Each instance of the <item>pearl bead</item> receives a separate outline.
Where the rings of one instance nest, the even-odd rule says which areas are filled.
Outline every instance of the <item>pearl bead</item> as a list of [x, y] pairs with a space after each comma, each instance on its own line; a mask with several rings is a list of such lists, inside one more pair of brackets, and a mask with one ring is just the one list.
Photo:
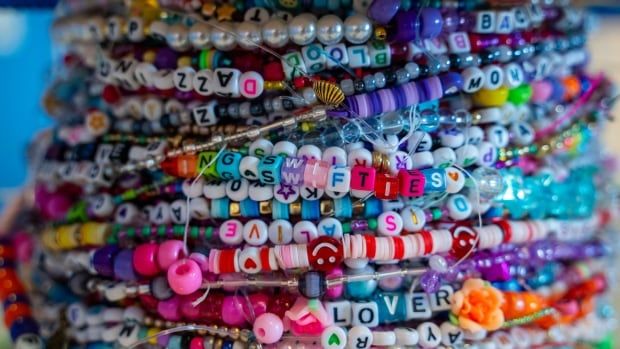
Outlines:
[[188, 35], [187, 27], [181, 24], [176, 24], [169, 27], [166, 36], [166, 41], [170, 47], [176, 50], [185, 50], [189, 46]]
[[313, 15], [309, 14], [304, 14], [294, 17], [288, 24], [288, 28], [289, 36], [292, 42], [298, 45], [305, 45], [309, 44], [315, 40], [317, 33], [317, 28], [316, 19]]
[[237, 38], [237, 42], [239, 46], [245, 49], [251, 49], [255, 48], [262, 43], [262, 38], [259, 25], [256, 22], [246, 21], [239, 24], [236, 29]]
[[339, 43], [342, 39], [344, 35], [344, 31], [343, 24], [342, 20], [337, 16], [333, 15], [326, 15], [321, 17], [317, 23], [317, 37], [320, 42], [325, 45], [333, 45]]
[[274, 48], [278, 48], [282, 47], [286, 45], [288, 41], [288, 29], [286, 24], [283, 20], [274, 17], [270, 19], [270, 20], [263, 24], [262, 30], [262, 34], [263, 40], [269, 46]]
[[211, 44], [211, 40], [210, 33], [211, 31], [209, 26], [204, 23], [198, 22], [191, 26], [189, 33], [189, 40], [193, 47], [199, 49], [208, 48]]
[[302, 90], [302, 96], [306, 103], [310, 104], [311, 105], [316, 104], [317, 100], [317, 98], [314, 89], [310, 88], [312, 87], [307, 87]]
[[213, 28], [211, 32], [211, 39], [213, 44], [215, 48], [219, 50], [226, 51], [232, 50], [236, 46], [236, 42], [235, 37], [232, 33], [233, 31], [232, 25], [229, 23], [223, 22], [225, 23], [219, 23], [217, 28]]
[[349, 42], [353, 44], [362, 44], [368, 41], [372, 34], [372, 24], [370, 20], [365, 16], [358, 14], [354, 14], [346, 19], [344, 23], [345, 28], [344, 35]]
[[448, 264], [444, 257], [438, 255], [434, 255], [429, 258], [429, 264], [430, 268], [437, 272], [444, 273], [448, 271]]

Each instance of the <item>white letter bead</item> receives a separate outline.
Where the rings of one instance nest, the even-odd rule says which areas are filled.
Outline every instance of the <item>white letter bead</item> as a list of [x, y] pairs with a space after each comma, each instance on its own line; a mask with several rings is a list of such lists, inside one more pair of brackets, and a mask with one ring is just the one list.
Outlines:
[[478, 153], [478, 148], [471, 144], [467, 144], [455, 150], [457, 164], [463, 167], [467, 167], [475, 163], [478, 159], [479, 154]]
[[249, 180], [258, 180], [258, 169], [259, 159], [254, 156], [246, 156], [241, 159], [239, 166], [239, 171], [241, 176]]
[[343, 148], [337, 147], [329, 147], [322, 153], [322, 160], [327, 162], [332, 165], [347, 165], [347, 154]]
[[203, 193], [204, 182], [204, 178], [200, 177], [196, 180], [192, 179], [188, 179], [182, 182], [182, 190], [184, 195], [193, 198], [201, 196]]
[[434, 161], [433, 167], [440, 168], [445, 168], [450, 166], [454, 164], [456, 160], [456, 155], [453, 149], [448, 147], [441, 147], [433, 151], [433, 155]]
[[460, 328], [454, 325], [449, 322], [444, 322], [440, 325], [441, 335], [441, 343], [447, 346], [452, 346], [460, 344], [464, 341], [464, 337], [463, 332]]
[[344, 349], [347, 342], [347, 335], [345, 331], [340, 327], [332, 325], [324, 329], [321, 335], [321, 347], [325, 349]]
[[377, 219], [377, 232], [381, 235], [389, 236], [393, 236], [400, 235], [403, 228], [403, 220], [399, 214], [395, 212], [391, 211], [381, 213]]
[[170, 213], [171, 221], [175, 224], [184, 224], [187, 218], [187, 205], [186, 200], [179, 199], [172, 202], [170, 206]]
[[467, 218], [471, 215], [472, 211], [472, 206], [468, 198], [461, 194], [456, 194], [450, 196], [447, 201], [446, 205], [449, 212], [449, 216], [453, 219], [458, 221], [463, 220]]
[[438, 346], [441, 342], [441, 331], [439, 327], [435, 324], [430, 322], [425, 322], [416, 327], [419, 335], [419, 345], [423, 348], [434, 348]]
[[341, 165], [336, 166], [331, 166], [328, 172], [327, 182], [325, 188], [326, 192], [330, 191], [340, 193], [348, 193], [350, 188], [351, 174], [350, 169]]
[[396, 344], [402, 346], [414, 346], [418, 344], [419, 339], [419, 335], [416, 329], [410, 328], [394, 328], [394, 332], [396, 336]]
[[421, 131], [415, 131], [412, 136], [407, 139], [407, 153], [418, 152], [429, 151], [432, 147], [433, 142], [431, 137], [429, 133]]
[[274, 190], [272, 185], [263, 184], [257, 181], [255, 181], [250, 183], [249, 190], [248, 194], [250, 199], [254, 201], [268, 201], [274, 198]]
[[170, 223], [171, 217], [170, 213], [171, 211], [169, 203], [161, 201], [151, 210], [149, 219], [153, 224], [158, 225], [165, 225]]
[[283, 59], [281, 63], [283, 68], [284, 74], [287, 80], [291, 80], [296, 77], [303, 76], [307, 71], [303, 58], [301, 53], [297, 51], [293, 51], [282, 56]]
[[490, 167], [494, 165], [497, 159], [497, 150], [493, 144], [486, 142], [482, 142], [478, 147], [478, 154], [479, 154], [477, 162], [478, 166]]
[[310, 159], [321, 160], [322, 156], [322, 152], [321, 151], [317, 146], [311, 144], [307, 144], [300, 147], [297, 152], [297, 157], [306, 160]]
[[464, 32], [454, 32], [449, 34], [447, 40], [449, 48], [451, 53], [468, 53], [471, 51], [471, 47], [468, 34]]
[[484, 88], [491, 90], [494, 90], [498, 88], [503, 85], [504, 79], [504, 72], [500, 66], [496, 65], [486, 65], [483, 69], [485, 76]]
[[221, 241], [228, 245], [236, 245], [240, 244], [243, 240], [243, 224], [238, 220], [234, 219], [230, 219], [222, 223], [222, 225], [220, 226], [218, 234]]
[[368, 46], [364, 45], [355, 45], [347, 47], [347, 51], [349, 58], [349, 67], [352, 68], [366, 67], [370, 66], [371, 62]]
[[279, 219], [272, 221], [268, 228], [268, 232], [269, 240], [273, 243], [278, 245], [291, 243], [293, 237], [292, 235], [293, 228], [290, 222], [285, 220]]
[[295, 201], [299, 198], [300, 194], [300, 187], [296, 186], [280, 184], [276, 184], [273, 188], [273, 195], [276, 200], [285, 204], [289, 204]]
[[326, 64], [326, 59], [325, 52], [321, 44], [313, 43], [302, 47], [301, 53], [305, 65], [308, 69], [307, 73], [316, 73], [325, 70]]
[[248, 198], [249, 194], [249, 183], [247, 179], [243, 178], [238, 180], [233, 180], [226, 182], [226, 194], [231, 200], [239, 202], [244, 200]]
[[341, 43], [339, 44], [325, 46], [325, 51], [327, 58], [326, 62], [329, 69], [331, 69], [343, 65], [345, 66], [349, 64], [349, 57], [346, 46], [346, 45]]
[[378, 306], [376, 302], [351, 302], [352, 318], [351, 323], [355, 326], [365, 326], [371, 328], [378, 326], [379, 324]]
[[465, 175], [458, 169], [454, 167], [447, 167], [446, 170], [446, 192], [451, 194], [455, 194], [461, 191], [465, 184]]
[[368, 327], [364, 326], [354, 326], [348, 331], [347, 349], [366, 349], [370, 348], [373, 344], [373, 333]]
[[293, 227], [293, 240], [297, 243], [301, 244], [310, 242], [318, 237], [318, 232], [317, 228], [315, 224], [309, 221], [298, 221]]
[[422, 230], [426, 223], [425, 218], [426, 220], [425, 214], [423, 210], [417, 207], [413, 206], [409, 206], [401, 210], [400, 213], [403, 223], [403, 230], [410, 232], [414, 232]]
[[509, 142], [509, 133], [507, 129], [503, 126], [499, 125], [494, 125], [487, 128], [485, 134], [486, 132], [486, 139], [497, 148], [502, 148], [507, 146]]
[[364, 148], [358, 148], [349, 152], [347, 162], [350, 167], [356, 166], [361, 166], [370, 167], [372, 164], [372, 153], [368, 150]]
[[463, 91], [467, 93], [473, 93], [479, 90], [484, 86], [485, 82], [485, 76], [484, 72], [480, 69], [476, 67], [470, 67], [465, 69], [462, 73], [463, 83]]
[[267, 155], [271, 155], [273, 150], [274, 146], [269, 140], [263, 138], [259, 138], [251, 143], [249, 147], [249, 155], [254, 156], [258, 158], [262, 158], [262, 157]]
[[338, 239], [343, 236], [343, 231], [341, 222], [337, 219], [332, 217], [328, 217], [321, 220], [317, 226], [318, 234], [320, 236], [329, 236]]
[[153, 84], [157, 89], [162, 90], [168, 90], [173, 88], [174, 86], [172, 70], [168, 70], [164, 69], [165, 70], [159, 70], [153, 73], [152, 76], [153, 80]]
[[203, 191], [204, 196], [208, 199], [220, 199], [226, 197], [226, 182], [215, 181], [213, 182], [209, 182], [204, 184]]
[[268, 239], [268, 228], [266, 224], [263, 220], [257, 219], [253, 219], [245, 223], [243, 227], [243, 238], [248, 244], [256, 246], [260, 246], [266, 243]]
[[422, 151], [424, 152], [419, 152], [412, 154], [411, 158], [412, 162], [412, 168], [414, 169], [427, 168], [432, 167], [434, 163], [434, 159], [432, 153], [429, 151]]
[[180, 68], [176, 69], [173, 74], [173, 81], [175, 88], [181, 91], [187, 92], [193, 90], [193, 79], [196, 72], [192, 67], [187, 66]]
[[497, 27], [495, 26], [496, 20], [496, 15], [495, 11], [477, 11], [476, 14], [476, 24], [472, 32], [479, 33], [493, 33]]
[[518, 145], [527, 145], [531, 144], [534, 140], [534, 129], [528, 123], [524, 122], [516, 122], [511, 125], [510, 130], [514, 140]]
[[412, 159], [406, 152], [402, 151], [397, 151], [390, 154], [388, 158], [389, 160], [389, 167], [388, 169], [391, 175], [397, 175], [400, 170], [408, 170], [412, 169], [413, 165]]
[[407, 319], [429, 319], [432, 315], [432, 314], [429, 302], [429, 298], [426, 293], [418, 292], [408, 293], [405, 296], [406, 307]]
[[192, 109], [192, 115], [195, 122], [198, 126], [209, 126], [213, 125], [217, 123], [217, 118], [215, 114], [215, 110], [214, 109], [217, 104], [217, 101], [213, 100], [204, 105], [198, 106]]
[[305, 200], [313, 201], [318, 200], [324, 196], [325, 190], [323, 189], [315, 188], [307, 186], [306, 187], [305, 185], [300, 187], [300, 196]]
[[115, 212], [115, 222], [119, 224], [128, 225], [132, 224], [137, 222], [141, 215], [141, 213], [134, 204], [127, 202], [128, 203], [123, 203], [118, 206]]
[[239, 80], [241, 73], [238, 69], [230, 68], [216, 68], [213, 74], [214, 86], [214, 92], [218, 95], [224, 97], [240, 97], [239, 88]]
[[272, 151], [272, 155], [281, 155], [289, 157], [295, 157], [297, 153], [297, 147], [294, 143], [287, 141], [278, 141], [273, 147]]
[[264, 81], [262, 76], [258, 73], [253, 71], [242, 73], [239, 79], [239, 85], [240, 93], [243, 97], [247, 98], [252, 99], [259, 97], [262, 93], [264, 89]]
[[510, 63], [503, 67], [504, 73], [504, 77], [503, 82], [504, 86], [510, 88], [514, 88], [520, 86], [524, 81], [524, 73], [520, 65], [516, 63]]
[[431, 293], [429, 298], [432, 311], [440, 311], [449, 310], [451, 305], [450, 300], [455, 290], [449, 285], [443, 285], [437, 292]]
[[496, 33], [501, 34], [507, 34], [511, 33], [514, 29], [514, 13], [511, 11], [498, 11], [496, 21], [497, 24]]
[[457, 148], [464, 144], [465, 140], [465, 137], [463, 133], [460, 129], [453, 127], [454, 128], [444, 129], [439, 132], [440, 143], [444, 146], [452, 148]]
[[325, 308], [328, 315], [331, 319], [333, 324], [339, 326], [347, 326], [351, 324], [352, 312], [352, 306], [350, 301], [344, 300], [334, 301], [325, 302]]
[[262, 265], [260, 256], [259, 249], [255, 247], [245, 247], [239, 254], [239, 266], [242, 272], [246, 273], [253, 274], [260, 272]]

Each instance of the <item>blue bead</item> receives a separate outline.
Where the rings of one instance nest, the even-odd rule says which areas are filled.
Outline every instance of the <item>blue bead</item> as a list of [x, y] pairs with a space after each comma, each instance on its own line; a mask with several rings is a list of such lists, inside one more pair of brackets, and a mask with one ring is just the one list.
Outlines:
[[282, 203], [275, 199], [272, 199], [272, 218], [275, 219], [281, 219], [288, 220], [290, 215], [289, 209], [289, 205], [284, 203]]
[[233, 347], [234, 342], [231, 340], [224, 340], [222, 344], [221, 349], [232, 349]]
[[364, 214], [366, 218], [376, 217], [383, 212], [381, 200], [378, 199], [374, 197], [372, 197], [365, 201]]
[[229, 217], [229, 201], [231, 201], [227, 198], [223, 198], [221, 199], [215, 199], [211, 200], [211, 217], [213, 218], [217, 218], [228, 219]]
[[100, 342], [95, 342], [93, 343], [88, 343], [86, 347], [86, 349], [112, 349], [114, 348], [114, 344], [110, 343]]
[[269, 184], [274, 185], [280, 183], [281, 179], [281, 169], [284, 159], [282, 156], [269, 155], [261, 158], [257, 168], [260, 182], [264, 184]]
[[393, 292], [387, 292], [383, 293], [378, 293], [374, 295], [373, 300], [378, 304], [379, 322], [383, 324], [391, 323], [406, 320], [407, 313], [406, 306], [406, 301], [403, 293]]
[[334, 210], [336, 218], [352, 218], [353, 214], [353, 209], [351, 199], [347, 194], [343, 197], [338, 199], [334, 199]]
[[[345, 288], [345, 292], [348, 298], [355, 300], [367, 299], [371, 297], [376, 289], [378, 284], [376, 280], [368, 280], [366, 281], [360, 281], [350, 282], [346, 284]], [[348, 269], [346, 273], [347, 275], [370, 274], [374, 273], [375, 269], [368, 265], [366, 267], [359, 269]]]
[[317, 220], [321, 218], [320, 209], [320, 200], [302, 200], [301, 210], [301, 214], [302, 220]]
[[258, 202], [255, 201], [250, 199], [246, 199], [240, 202], [241, 216], [251, 218], [260, 217], [259, 206]]
[[431, 168], [427, 169], [420, 170], [424, 176], [425, 180], [424, 189], [425, 192], [445, 192], [446, 188], [446, 174], [445, 170], [441, 169], [436, 169]]
[[239, 169], [239, 167], [242, 157], [241, 153], [235, 152], [226, 151], [216, 160], [216, 170], [219, 175], [222, 179], [229, 180], [236, 180], [241, 179], [241, 175]]
[[183, 337], [176, 335], [171, 335], [167, 347], [167, 349], [182, 349], [182, 344], [181, 346], [182, 338]]
[[10, 328], [10, 334], [13, 341], [14, 341], [20, 336], [27, 333], [39, 334], [39, 329], [38, 325], [34, 319], [30, 317], [22, 317], [16, 319], [13, 323]]

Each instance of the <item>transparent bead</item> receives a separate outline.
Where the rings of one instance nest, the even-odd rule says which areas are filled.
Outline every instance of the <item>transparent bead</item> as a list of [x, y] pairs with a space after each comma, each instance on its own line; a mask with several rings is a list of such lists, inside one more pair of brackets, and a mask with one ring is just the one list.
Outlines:
[[360, 131], [357, 125], [356, 125], [352, 123], [346, 123], [342, 128], [341, 132], [341, 136], [345, 143], [349, 144], [350, 143], [354, 143], [359, 141], [360, 139]]
[[[342, 146], [346, 143], [350, 142], [344, 139], [340, 129], [334, 126], [330, 126], [320, 131], [322, 135], [322, 145], [326, 147], [329, 146]], [[358, 139], [352, 139], [352, 142], [357, 142]]]
[[403, 129], [404, 125], [404, 121], [401, 115], [397, 112], [391, 112], [385, 114], [381, 117], [381, 121], [383, 132], [383, 134], [388, 135], [396, 135], [400, 133]]
[[401, 68], [396, 71], [396, 80], [397, 84], [402, 84], [408, 82], [410, 78], [410, 76], [409, 72], [405, 69]]
[[492, 200], [498, 195], [503, 192], [503, 180], [498, 170], [491, 168], [484, 167], [480, 167], [473, 171], [472, 175], [477, 184], [478, 189], [480, 193], [480, 198], [483, 200]]
[[431, 132], [436, 131], [440, 124], [440, 117], [435, 111], [431, 110], [424, 110], [419, 115], [421, 119], [420, 130], [427, 132]]
[[374, 75], [366, 75], [363, 79], [363, 80], [366, 90], [370, 92], [376, 89], [375, 79]]

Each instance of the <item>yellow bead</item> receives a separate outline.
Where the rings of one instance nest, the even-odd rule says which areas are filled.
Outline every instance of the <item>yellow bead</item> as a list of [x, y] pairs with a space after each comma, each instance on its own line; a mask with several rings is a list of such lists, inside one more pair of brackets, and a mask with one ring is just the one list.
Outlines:
[[75, 248], [79, 246], [79, 242], [77, 233], [78, 231], [78, 225], [66, 225], [59, 227], [56, 231], [56, 239], [58, 246], [62, 249], [70, 249]]
[[509, 89], [503, 86], [495, 90], [482, 89], [473, 94], [472, 99], [474, 103], [477, 107], [496, 107], [504, 105], [506, 103], [509, 93]]
[[282, 81], [276, 81], [274, 84], [274, 89], [280, 90], [284, 90], [285, 88], [285, 83]]
[[380, 41], [384, 41], [387, 37], [387, 32], [385, 28], [380, 26], [375, 28], [374, 33], [375, 38]]
[[161, 333], [160, 329], [156, 328], [149, 328], [147, 331], [147, 333], [148, 343], [156, 345], [157, 344], [158, 336], [156, 336], [160, 331]]
[[83, 224], [80, 228], [80, 236], [83, 246], [101, 246], [105, 244], [108, 234], [110, 230], [110, 225], [103, 223], [92, 222], [88, 222]]
[[177, 62], [177, 65], [179, 68], [191, 66], [191, 57], [185, 56], [183, 56], [179, 58]]
[[271, 90], [273, 89], [273, 85], [272, 81], [264, 81], [264, 89], [267, 90]]
[[144, 52], [143, 57], [143, 61], [145, 62], [152, 63], [155, 61], [156, 55], [155, 51], [151, 50]]
[[42, 235], [42, 241], [45, 247], [52, 250], [57, 250], [58, 246], [56, 242], [56, 230], [50, 227], [45, 229]]

